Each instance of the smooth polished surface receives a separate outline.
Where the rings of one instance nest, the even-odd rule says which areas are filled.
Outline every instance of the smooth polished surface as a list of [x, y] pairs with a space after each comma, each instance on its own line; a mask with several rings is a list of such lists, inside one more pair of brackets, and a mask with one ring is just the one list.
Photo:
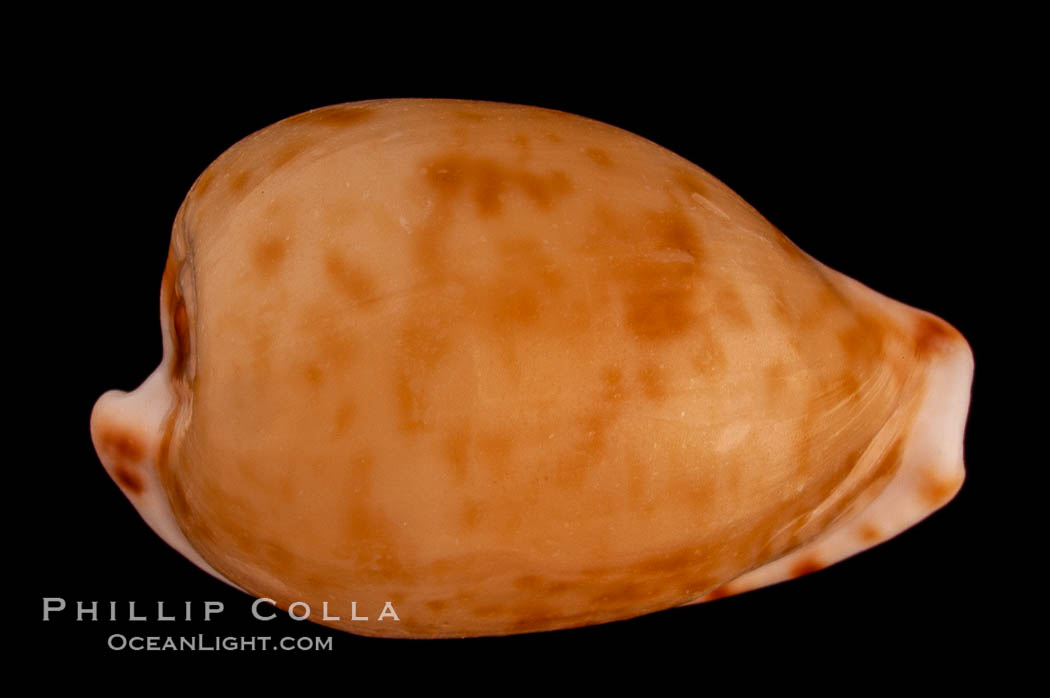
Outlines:
[[[813, 261], [729, 189], [699, 168], [643, 138], [584, 118], [531, 107], [447, 100], [388, 100], [335, 106], [292, 117], [248, 137], [221, 156], [195, 183], [177, 217], [161, 296], [166, 358], [157, 373], [133, 394], [106, 393], [92, 415], [92, 437], [109, 472], [161, 536], [204, 568], [255, 595], [346, 609], [352, 600], [371, 621], [336, 624], [362, 634], [423, 637], [506, 634], [598, 623], [725, 595], [810, 572], [892, 536], [951, 499], [963, 480], [961, 443], [973, 363], [965, 340], [944, 321], [889, 300]], [[376, 618], [387, 601], [395, 605], [400, 621]]]

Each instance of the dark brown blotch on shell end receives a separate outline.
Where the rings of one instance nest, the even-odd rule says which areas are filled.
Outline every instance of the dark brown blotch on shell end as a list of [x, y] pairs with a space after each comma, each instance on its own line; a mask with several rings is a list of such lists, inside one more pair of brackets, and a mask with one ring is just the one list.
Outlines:
[[107, 456], [113, 464], [112, 469], [112, 477], [125, 490], [136, 495], [142, 492], [144, 488], [143, 482], [135, 471], [136, 464], [144, 459], [146, 452], [146, 445], [138, 438], [124, 430], [113, 429], [106, 427], [98, 427], [95, 437], [99, 451]]
[[116, 482], [125, 490], [134, 494], [141, 494], [144, 489], [144, 484], [137, 474], [136, 474], [127, 466], [122, 463], [114, 467], [113, 476]]
[[961, 334], [954, 328], [946, 322], [938, 318], [927, 315], [922, 315], [917, 318], [913, 329], [914, 333], [915, 350], [918, 355], [945, 354], [959, 346], [959, 342], [965, 342]]
[[99, 449], [120, 459], [126, 461], [137, 462], [142, 460], [146, 452], [145, 444], [133, 435], [123, 430], [113, 430], [103, 427], [98, 430], [97, 437]]
[[704, 598], [708, 601], [713, 601], [733, 595], [734, 593], [729, 585], [722, 585], [709, 592]]
[[801, 577], [823, 569], [824, 565], [818, 560], [811, 558], [804, 558], [791, 566], [790, 574], [794, 577]]

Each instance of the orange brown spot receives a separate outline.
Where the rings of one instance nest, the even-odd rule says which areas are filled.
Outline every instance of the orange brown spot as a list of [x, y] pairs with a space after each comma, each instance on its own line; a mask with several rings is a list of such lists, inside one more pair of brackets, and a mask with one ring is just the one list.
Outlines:
[[921, 494], [928, 503], [933, 506], [940, 506], [950, 501], [960, 488], [962, 483], [962, 478], [956, 478], [944, 479], [933, 473], [928, 472], [924, 474], [921, 489]]
[[252, 180], [252, 173], [248, 170], [243, 170], [232, 177], [230, 181], [230, 187], [233, 192], [237, 194], [242, 194], [249, 186]]
[[317, 364], [311, 363], [305, 367], [303, 372], [307, 383], [315, 387], [320, 386], [323, 381], [323, 371]]
[[640, 339], [660, 341], [681, 337], [691, 326], [695, 318], [689, 302], [691, 295], [688, 289], [680, 288], [663, 288], [638, 284], [638, 288], [630, 290], [625, 299], [627, 304], [626, 321], [633, 334]]
[[261, 242], [256, 245], [253, 256], [257, 270], [264, 276], [271, 276], [277, 269], [285, 257], [287, 250], [287, 246], [285, 241], [279, 238], [273, 238]]
[[611, 275], [622, 290], [625, 325], [637, 339], [649, 341], [664, 341], [681, 337], [699, 321], [693, 310], [694, 285], [700, 275], [703, 252], [698, 235], [691, 222], [680, 210], [647, 211], [640, 221], [634, 224], [603, 208], [597, 211], [598, 225], [593, 244], [607, 248], [612, 253], [609, 261]]
[[331, 249], [326, 252], [325, 261], [325, 268], [328, 278], [343, 295], [357, 303], [363, 303], [376, 298], [376, 284], [370, 275], [351, 264], [336, 250]]
[[348, 400], [339, 405], [334, 418], [333, 429], [333, 433], [337, 435], [343, 433], [353, 424], [356, 414], [356, 409], [354, 404]]
[[424, 165], [429, 183], [446, 201], [466, 193], [472, 195], [477, 211], [484, 216], [498, 216], [503, 207], [503, 197], [513, 191], [519, 191], [527, 196], [540, 209], [550, 209], [555, 201], [572, 191], [572, 182], [563, 171], [554, 171], [546, 175], [540, 175], [521, 168], [509, 167], [489, 158], [476, 158], [457, 154], [440, 158]]
[[838, 333], [838, 339], [843, 349], [849, 358], [857, 360], [863, 357], [875, 355], [882, 351], [885, 331], [876, 321], [861, 315], [856, 324]]
[[871, 543], [875, 542], [882, 538], [882, 535], [879, 529], [875, 526], [871, 524], [864, 524], [859, 531], [859, 536], [863, 541]]
[[539, 298], [536, 292], [531, 288], [519, 286], [510, 288], [502, 286], [500, 290], [493, 296], [492, 309], [490, 316], [495, 326], [515, 324], [524, 325], [533, 325], [539, 320]]
[[523, 154], [527, 154], [530, 150], [530, 142], [528, 137], [522, 133], [512, 138], [512, 142]]
[[608, 151], [600, 148], [593, 147], [586, 149], [586, 155], [595, 163], [601, 167], [607, 169], [612, 169], [615, 165], [613, 160]]

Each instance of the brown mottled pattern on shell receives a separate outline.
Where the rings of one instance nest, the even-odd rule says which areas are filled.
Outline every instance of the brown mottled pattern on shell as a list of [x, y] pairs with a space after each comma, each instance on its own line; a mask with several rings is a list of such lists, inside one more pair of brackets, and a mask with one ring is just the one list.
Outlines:
[[[178, 351], [198, 327], [192, 413], [177, 434], [168, 427], [175, 464], [160, 471], [177, 519], [204, 558], [243, 587], [285, 605], [300, 600], [378, 608], [397, 596], [403, 624], [344, 624], [362, 634], [489, 634], [551, 629], [624, 618], [726, 591], [725, 582], [767, 558], [797, 547], [893, 473], [893, 455], [811, 522], [805, 518], [845, 480], [876, 429], [853, 430], [824, 444], [820, 429], [846, 403], [875, 425], [883, 423], [909, 369], [883, 369], [886, 355], [903, 341], [899, 331], [848, 305], [792, 243], [701, 170], [643, 140], [572, 116], [441, 102], [412, 113], [381, 104], [328, 109], [287, 120], [238, 144], [200, 178], [181, 214], [196, 254], [198, 317], [180, 320], [180, 291], [169, 285]], [[756, 410], [758, 421], [786, 425], [786, 436], [732, 432], [719, 409]], [[735, 239], [750, 245], [754, 267], [726, 253]], [[631, 176], [660, 183], [650, 194], [630, 193]], [[346, 167], [343, 152], [368, 153], [367, 167]], [[736, 217], [741, 230], [712, 214], [695, 197]], [[379, 145], [386, 139], [405, 154], [397, 166]], [[409, 133], [425, 123], [438, 130], [418, 143]], [[879, 400], [855, 406], [861, 389], [877, 389]], [[933, 327], [918, 349], [938, 345]], [[774, 348], [754, 344], [756, 335], [770, 337]], [[751, 526], [732, 525], [737, 515], [750, 517]], [[592, 181], [616, 195], [594, 194]], [[445, 148], [443, 137], [467, 144]]]

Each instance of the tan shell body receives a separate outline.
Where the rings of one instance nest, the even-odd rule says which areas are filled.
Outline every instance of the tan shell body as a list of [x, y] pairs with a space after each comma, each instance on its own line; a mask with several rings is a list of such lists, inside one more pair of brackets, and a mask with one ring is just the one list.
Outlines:
[[[892, 536], [951, 499], [963, 480], [961, 443], [973, 367], [969, 347], [949, 324], [879, 295], [807, 257], [739, 197], [704, 171], [644, 138], [581, 117], [530, 107], [449, 100], [390, 100], [335, 106], [290, 118], [242, 140], [218, 159], [196, 182], [177, 216], [162, 293], [165, 363], [138, 391], [103, 395], [92, 416], [93, 438], [103, 463], [158, 533], [202, 567], [256, 596], [309, 604], [317, 621], [323, 601], [343, 619], [332, 624], [366, 635], [427, 637], [508, 634], [605, 622], [734, 593], [817, 569]], [[400, 620], [377, 618], [388, 601]], [[351, 602], [368, 621], [349, 621]]]

